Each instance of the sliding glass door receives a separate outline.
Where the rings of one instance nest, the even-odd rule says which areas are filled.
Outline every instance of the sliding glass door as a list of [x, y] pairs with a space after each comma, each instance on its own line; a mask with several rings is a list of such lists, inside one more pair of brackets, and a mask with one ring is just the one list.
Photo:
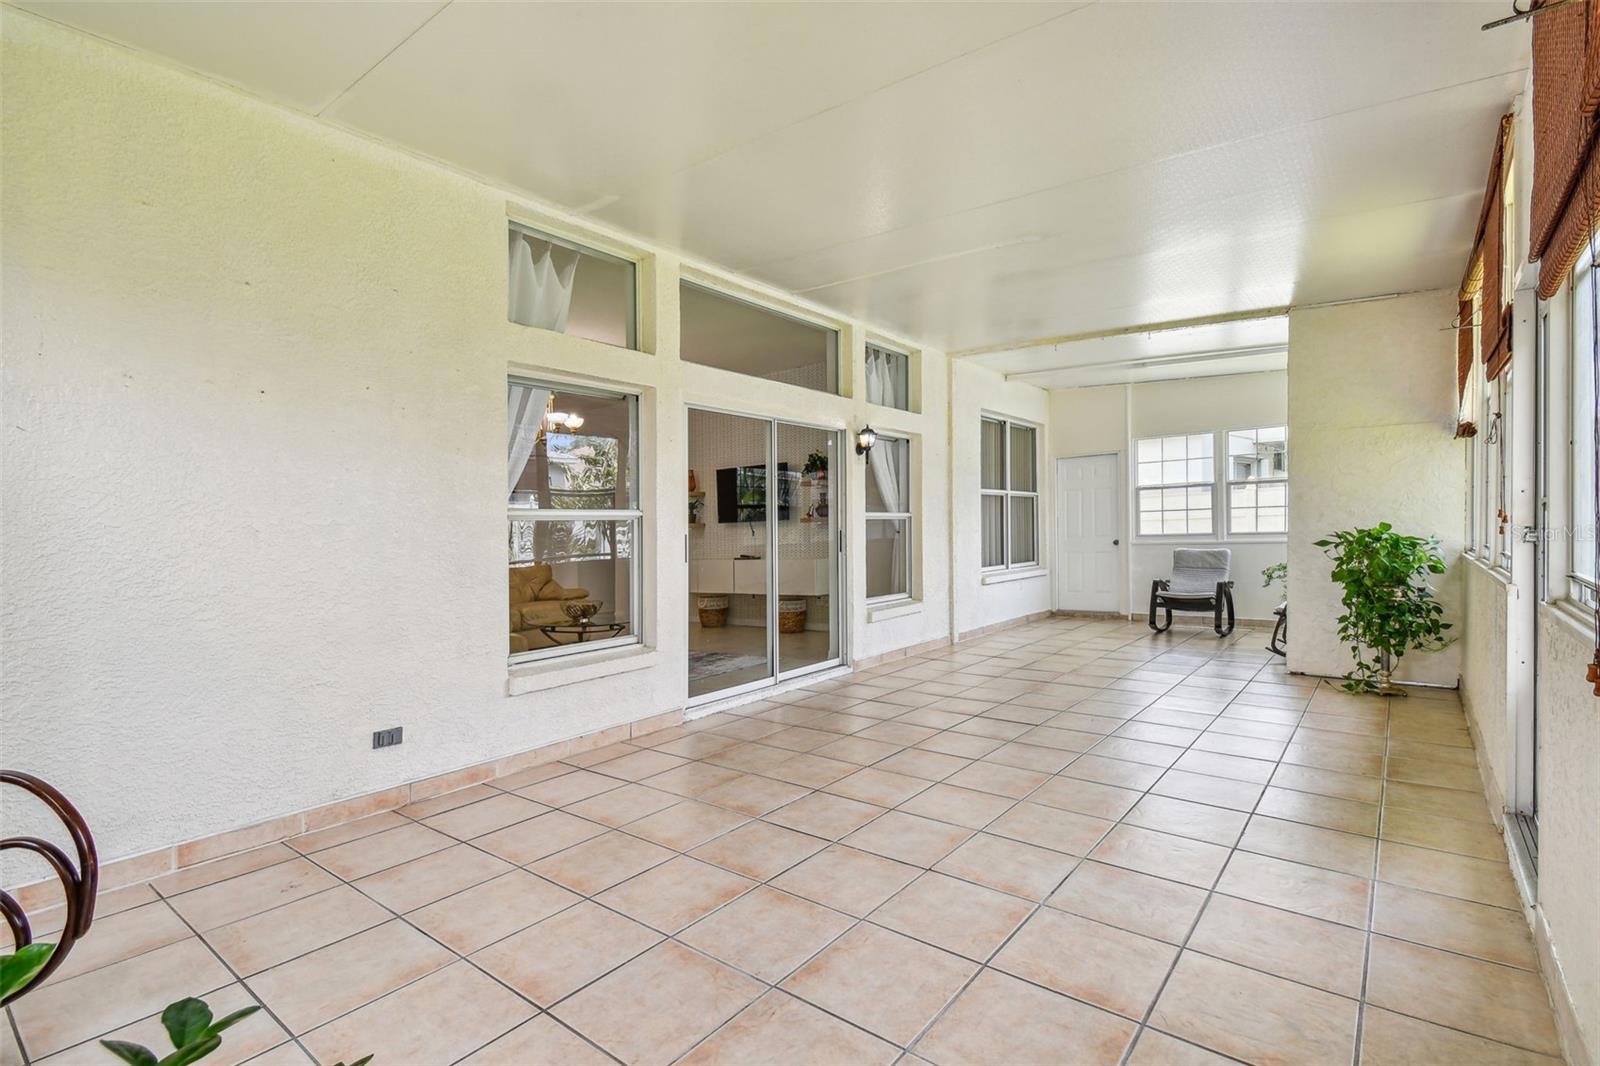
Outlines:
[[735, 694], [841, 661], [839, 491], [841, 435], [838, 431], [691, 407], [688, 414], [688, 444], [691, 485], [688, 491], [689, 545], [688, 691], [692, 701]]

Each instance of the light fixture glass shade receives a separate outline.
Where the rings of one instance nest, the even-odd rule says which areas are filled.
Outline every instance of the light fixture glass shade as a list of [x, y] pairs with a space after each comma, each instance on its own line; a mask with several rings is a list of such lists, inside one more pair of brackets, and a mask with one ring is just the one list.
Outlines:
[[863, 427], [856, 433], [855, 444], [855, 450], [858, 455], [867, 455], [876, 443], [877, 437], [876, 431], [869, 425]]

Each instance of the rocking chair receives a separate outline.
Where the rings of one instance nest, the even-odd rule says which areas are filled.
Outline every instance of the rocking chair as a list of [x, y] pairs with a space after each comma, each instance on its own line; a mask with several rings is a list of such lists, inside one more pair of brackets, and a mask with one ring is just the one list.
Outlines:
[[[1219, 637], [1229, 635], [1235, 627], [1235, 613], [1230, 576], [1231, 552], [1226, 549], [1175, 549], [1173, 553], [1173, 576], [1169, 579], [1155, 579], [1152, 584], [1148, 623], [1153, 632], [1162, 633], [1171, 628], [1174, 610], [1185, 612], [1210, 612], [1213, 616], [1213, 627]], [[1164, 611], [1164, 623], [1157, 623], [1158, 608]], [[1226, 610], [1226, 628], [1222, 620]]]

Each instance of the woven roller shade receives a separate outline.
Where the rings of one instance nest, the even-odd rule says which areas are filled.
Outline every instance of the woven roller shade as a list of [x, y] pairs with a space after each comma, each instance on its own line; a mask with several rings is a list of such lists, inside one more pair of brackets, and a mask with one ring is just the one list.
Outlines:
[[1600, 165], [1594, 151], [1600, 112], [1600, 3], [1574, 3], [1542, 13], [1533, 19], [1534, 186], [1530, 198], [1530, 260], [1541, 261], [1539, 297], [1550, 299], [1562, 286], [1591, 234], [1600, 211]]
[[[1459, 295], [1464, 304], [1470, 302], [1475, 292], [1481, 293], [1480, 343], [1489, 379], [1497, 377], [1511, 360], [1510, 309], [1503, 303], [1504, 223], [1504, 205], [1505, 153], [1511, 141], [1513, 117], [1508, 113], [1500, 120], [1491, 157], [1473, 249]], [[1458, 340], [1458, 388], [1464, 389], [1465, 377], [1459, 365], [1461, 358], [1470, 366], [1470, 354], [1465, 354]], [[1465, 343], [1470, 346], [1471, 336], [1468, 332]]]

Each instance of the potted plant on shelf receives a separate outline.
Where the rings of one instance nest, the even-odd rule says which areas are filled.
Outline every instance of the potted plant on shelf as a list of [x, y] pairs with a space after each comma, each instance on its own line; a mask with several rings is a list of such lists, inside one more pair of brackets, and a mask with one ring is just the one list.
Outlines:
[[809, 454], [803, 469], [802, 476], [807, 479], [814, 479], [819, 483], [827, 481], [828, 458], [824, 451], [814, 450]]
[[1404, 696], [1405, 691], [1393, 683], [1392, 673], [1407, 651], [1438, 651], [1451, 641], [1443, 635], [1452, 625], [1443, 620], [1443, 609], [1428, 582], [1429, 575], [1444, 573], [1446, 568], [1437, 539], [1397, 534], [1386, 521], [1372, 528], [1341, 531], [1315, 542], [1333, 561], [1332, 580], [1342, 585], [1344, 613], [1337, 618], [1339, 638], [1349, 644], [1356, 667], [1346, 675], [1345, 690]]

